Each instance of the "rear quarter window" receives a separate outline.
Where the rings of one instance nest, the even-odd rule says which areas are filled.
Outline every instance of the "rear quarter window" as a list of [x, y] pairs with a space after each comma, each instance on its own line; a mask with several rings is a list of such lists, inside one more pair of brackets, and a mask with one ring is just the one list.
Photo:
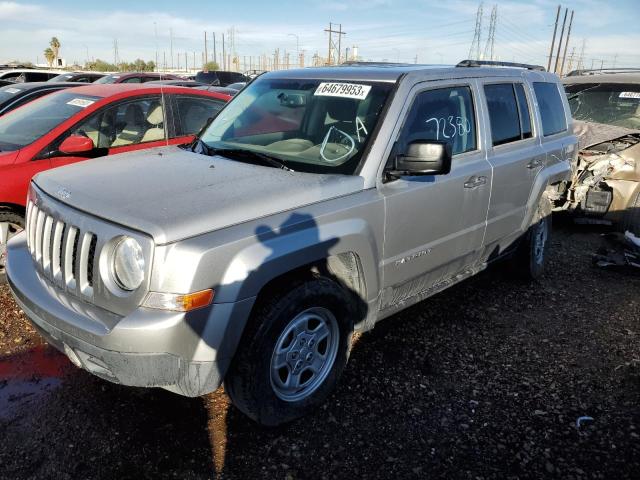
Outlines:
[[556, 83], [546, 82], [533, 82], [534, 90], [539, 108], [542, 124], [543, 136], [548, 136], [562, 132], [567, 130], [567, 126], [564, 108], [558, 87]]

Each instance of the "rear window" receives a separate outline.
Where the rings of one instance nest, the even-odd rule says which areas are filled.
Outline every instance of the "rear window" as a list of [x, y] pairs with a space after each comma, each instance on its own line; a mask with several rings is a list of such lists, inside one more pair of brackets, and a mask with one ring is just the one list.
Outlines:
[[564, 108], [558, 88], [555, 83], [545, 82], [534, 82], [533, 85], [536, 97], [539, 107], [542, 124], [543, 135], [547, 136], [562, 132], [567, 130], [567, 126]]

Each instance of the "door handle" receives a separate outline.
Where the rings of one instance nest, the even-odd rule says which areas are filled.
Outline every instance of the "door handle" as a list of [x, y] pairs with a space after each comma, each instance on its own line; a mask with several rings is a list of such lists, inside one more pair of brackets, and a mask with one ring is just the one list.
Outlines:
[[485, 176], [471, 176], [464, 184], [464, 188], [474, 188], [478, 187], [487, 183], [487, 177]]
[[543, 164], [542, 160], [539, 158], [534, 158], [534, 159], [530, 161], [527, 165], [528, 170], [529, 169], [533, 169], [541, 167]]

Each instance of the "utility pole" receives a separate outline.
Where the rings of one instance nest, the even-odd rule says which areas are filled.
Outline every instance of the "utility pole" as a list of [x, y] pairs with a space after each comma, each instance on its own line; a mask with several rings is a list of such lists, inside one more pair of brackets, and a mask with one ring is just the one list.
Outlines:
[[174, 68], [173, 59], [174, 59], [173, 52], [173, 43], [172, 28], [170, 28], [170, 56], [171, 60], [170, 61], [172, 70]]
[[561, 5], [558, 5], [557, 13], [556, 18], [553, 36], [549, 54], [548, 64], [547, 71], [550, 71], [551, 67], [551, 62], [553, 57], [553, 53], [557, 31], [560, 12], [561, 10]]
[[226, 59], [225, 40], [225, 34], [223, 30], [222, 37], [222, 47], [223, 61], [222, 70], [227, 70], [226, 65]]
[[561, 66], [560, 72], [560, 76], [563, 76], [564, 72], [564, 68], [567, 51], [568, 46], [570, 38], [572, 26], [572, 23], [574, 15], [574, 10], [572, 10], [571, 13], [569, 25], [567, 33], [567, 37], [565, 43], [563, 56]]
[[497, 21], [497, 4], [493, 6], [491, 14], [490, 21], [489, 31], [484, 51], [484, 59], [488, 58], [493, 61], [494, 57], [495, 30]]
[[[334, 24], [330, 23], [329, 28], [324, 30], [329, 33], [329, 38], [328, 51], [327, 64], [332, 65], [335, 59], [337, 64], [339, 64], [341, 59], [341, 39], [342, 35], [346, 35], [346, 32], [343, 32], [341, 28], [341, 23], [338, 30], [333, 30], [333, 25]], [[333, 34], [338, 34], [338, 39], [337, 44], [333, 39]]]
[[155, 46], [155, 65], [156, 71], [158, 68], [158, 64], [159, 60], [158, 55], [158, 48], [157, 29], [157, 24], [158, 23], [154, 22], [154, 26]]
[[611, 68], [615, 68], [616, 66], [618, 54], [616, 53], [614, 56], [613, 64]]
[[213, 60], [216, 64], [217, 62], [217, 54], [216, 41], [216, 37], [215, 32], [212, 32], [213, 42], [213, 51], [214, 51], [213, 56]]
[[475, 59], [478, 60], [480, 59], [480, 51], [481, 35], [482, 27], [483, 7], [483, 3], [481, 2], [478, 8], [476, 16], [476, 21], [474, 35], [472, 43], [469, 52], [469, 59], [473, 59], [473, 54], [475, 50]]
[[188, 56], [186, 51], [184, 52], [185, 64], [185, 72], [188, 72]]
[[557, 73], [558, 69], [558, 63], [559, 63], [561, 47], [563, 42], [564, 33], [567, 16], [568, 10], [566, 7], [565, 10], [562, 27], [559, 42], [558, 44], [556, 56], [554, 68], [554, 73]]
[[203, 67], [203, 71], [207, 60], [207, 54], [208, 56], [207, 47], [207, 34], [205, 30], [204, 35], [204, 50]]

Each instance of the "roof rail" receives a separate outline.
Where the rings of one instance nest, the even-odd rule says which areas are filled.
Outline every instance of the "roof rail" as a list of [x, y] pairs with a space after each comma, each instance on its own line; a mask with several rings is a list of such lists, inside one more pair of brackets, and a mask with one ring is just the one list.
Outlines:
[[569, 72], [566, 76], [576, 76], [591, 75], [605, 73], [635, 73], [640, 72], [640, 68], [636, 67], [630, 67], [626, 68], [608, 68], [592, 69], [588, 69], [574, 70]]
[[460, 62], [455, 67], [473, 67], [492, 66], [503, 67], [522, 68], [530, 70], [545, 71], [547, 70], [542, 66], [518, 63], [496, 61], [484, 60], [472, 60], [468, 59]]

